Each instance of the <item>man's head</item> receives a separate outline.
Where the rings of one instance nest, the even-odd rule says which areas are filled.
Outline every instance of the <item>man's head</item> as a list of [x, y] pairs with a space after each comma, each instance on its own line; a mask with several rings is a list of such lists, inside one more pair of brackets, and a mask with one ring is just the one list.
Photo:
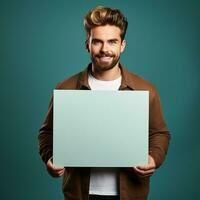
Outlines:
[[125, 36], [128, 23], [126, 19], [123, 15], [118, 9], [113, 9], [99, 6], [89, 11], [85, 17], [84, 22], [84, 26], [87, 33], [86, 46], [87, 49], [91, 55], [91, 59], [94, 66], [98, 71], [105, 71], [111, 69], [116, 66], [119, 60], [120, 55], [123, 51], [125, 47], [125, 42], [124, 38]]
[[84, 19], [84, 26], [87, 33], [87, 38], [86, 42], [89, 38], [91, 33], [91, 29], [96, 27], [99, 26], [110, 25], [117, 26], [121, 31], [121, 33], [120, 34], [122, 42], [124, 40], [128, 24], [128, 22], [124, 15], [117, 9], [113, 9], [106, 7], [98, 6], [95, 8], [90, 10], [86, 15]]

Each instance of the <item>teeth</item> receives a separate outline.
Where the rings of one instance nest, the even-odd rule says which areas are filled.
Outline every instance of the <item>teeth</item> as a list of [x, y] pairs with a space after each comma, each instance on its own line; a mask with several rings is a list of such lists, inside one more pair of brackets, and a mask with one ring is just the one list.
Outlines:
[[109, 59], [111, 58], [107, 56], [103, 56], [103, 57], [100, 58], [102, 59]]
[[112, 57], [104, 56], [102, 57], [100, 57], [100, 61], [105, 62], [110, 62], [111, 58]]

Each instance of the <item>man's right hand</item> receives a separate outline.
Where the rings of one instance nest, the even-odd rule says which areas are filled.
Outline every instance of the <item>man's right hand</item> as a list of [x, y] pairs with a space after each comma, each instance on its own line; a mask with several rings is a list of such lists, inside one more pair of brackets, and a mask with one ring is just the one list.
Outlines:
[[64, 167], [60, 167], [53, 165], [52, 160], [52, 158], [50, 158], [47, 163], [46, 166], [47, 166], [47, 170], [52, 177], [59, 177], [63, 175], [65, 170], [65, 168]]

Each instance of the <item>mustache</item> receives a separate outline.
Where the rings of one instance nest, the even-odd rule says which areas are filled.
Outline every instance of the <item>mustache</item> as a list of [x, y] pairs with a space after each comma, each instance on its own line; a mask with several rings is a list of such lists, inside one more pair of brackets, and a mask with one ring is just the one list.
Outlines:
[[95, 56], [99, 58], [104, 57], [114, 57], [116, 55], [106, 52], [98, 54]]

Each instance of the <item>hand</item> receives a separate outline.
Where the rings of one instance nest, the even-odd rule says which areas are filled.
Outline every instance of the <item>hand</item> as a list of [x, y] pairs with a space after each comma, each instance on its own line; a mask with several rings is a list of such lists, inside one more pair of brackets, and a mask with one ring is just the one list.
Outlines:
[[52, 177], [59, 177], [63, 175], [65, 170], [65, 168], [64, 167], [60, 167], [53, 165], [52, 160], [52, 158], [50, 158], [47, 163], [47, 165], [46, 163], [47, 169], [49, 173]]
[[156, 165], [154, 160], [152, 156], [149, 155], [148, 164], [144, 166], [141, 166], [133, 167], [134, 171], [140, 176], [142, 177], [151, 176], [155, 171]]

